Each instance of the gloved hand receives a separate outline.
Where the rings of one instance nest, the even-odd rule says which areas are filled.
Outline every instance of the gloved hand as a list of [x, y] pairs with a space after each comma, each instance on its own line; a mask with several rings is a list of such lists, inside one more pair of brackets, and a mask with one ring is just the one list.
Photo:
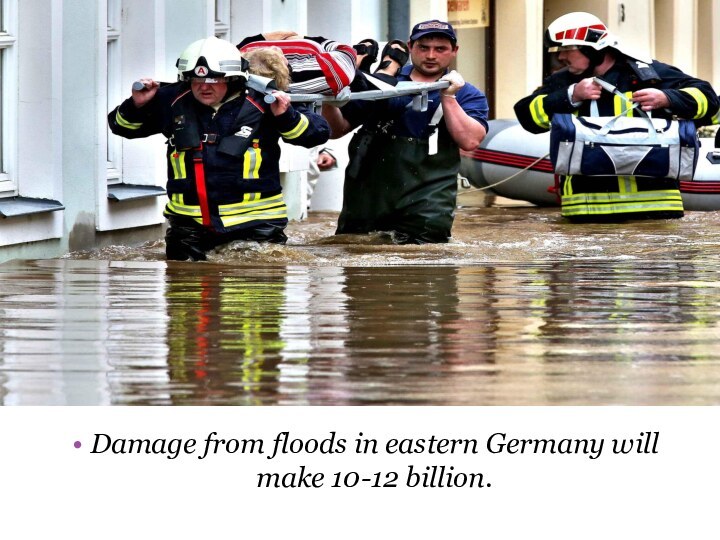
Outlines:
[[450, 81], [450, 87], [440, 91], [442, 95], [450, 96], [454, 96], [461, 87], [464, 86], [465, 82], [462, 76], [456, 71], [452, 70], [439, 79], [441, 81]]
[[140, 108], [150, 101], [155, 95], [161, 84], [150, 78], [143, 78], [132, 84], [132, 98], [136, 107]]

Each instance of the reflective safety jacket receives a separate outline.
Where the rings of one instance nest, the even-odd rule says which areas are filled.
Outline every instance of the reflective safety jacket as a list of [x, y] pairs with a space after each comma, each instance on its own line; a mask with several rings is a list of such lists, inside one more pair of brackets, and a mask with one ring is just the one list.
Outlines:
[[287, 222], [287, 210], [282, 196], [279, 169], [280, 148], [278, 142], [281, 137], [287, 143], [309, 148], [325, 143], [329, 137], [329, 125], [320, 115], [291, 107], [282, 115], [274, 116], [261, 94], [249, 89], [223, 103], [217, 110], [202, 104], [194, 98], [188, 83], [175, 83], [160, 88], [154, 98], [143, 107], [137, 108], [130, 97], [108, 115], [111, 132], [126, 138], [139, 138], [161, 133], [168, 139], [167, 158], [167, 191], [169, 200], [165, 208], [165, 215], [185, 216], [220, 233], [253, 226], [261, 222]]
[[[678, 181], [670, 179], [638, 178], [633, 176], [587, 177], [575, 175], [560, 178], [560, 192], [563, 216], [578, 220], [682, 217], [683, 208]], [[653, 117], [664, 118], [678, 117], [694, 120], [698, 126], [711, 124], [720, 106], [717, 95], [709, 83], [687, 75], [676, 68], [657, 61], [649, 65], [623, 56], [601, 77], [630, 98], [635, 91], [647, 88], [658, 88], [666, 94], [670, 102], [669, 109], [652, 110]], [[532, 133], [548, 132], [553, 115], [557, 113], [573, 113], [580, 116], [590, 116], [590, 101], [586, 100], [576, 109], [570, 102], [569, 87], [588, 75], [574, 75], [563, 69], [549, 76], [540, 88], [515, 104], [515, 113], [522, 126]], [[597, 102], [600, 116], [612, 116], [624, 113], [630, 116], [637, 116], [639, 111], [629, 110], [625, 100], [604, 90]]]

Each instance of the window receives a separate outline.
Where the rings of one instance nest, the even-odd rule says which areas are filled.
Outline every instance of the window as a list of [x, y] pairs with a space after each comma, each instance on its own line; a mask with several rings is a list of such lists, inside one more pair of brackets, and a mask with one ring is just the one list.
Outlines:
[[221, 39], [230, 40], [230, 4], [229, 0], [215, 0], [214, 4], [215, 6], [215, 36]]
[[[96, 135], [99, 141], [93, 173], [97, 183], [97, 212], [96, 229], [101, 232], [163, 223], [161, 198], [164, 194], [165, 168], [163, 157], [165, 146], [161, 137], [152, 137], [138, 141], [130, 141], [111, 133], [105, 121], [106, 115], [129, 96], [132, 82], [140, 77], [161, 77], [158, 53], [165, 39], [165, 16], [159, 8], [167, 3], [163, 0], [106, 0], [97, 4], [100, 26], [96, 42], [101, 51], [97, 64], [101, 78], [96, 99], [96, 106], [99, 120]], [[203, 1], [205, 14], [213, 5]], [[67, 5], [84, 4], [80, 2], [63, 2]], [[105, 56], [102, 56], [102, 46], [106, 47]], [[138, 46], [138, 40], [142, 40], [142, 46]]]
[[[0, 174], [5, 173], [3, 155], [3, 135], [4, 129], [2, 128], [3, 124], [3, 108], [4, 110], [3, 101], [3, 86], [0, 82]], [[3, 72], [3, 55], [0, 51], [0, 81], [5, 79]], [[0, 16], [2, 15], [0, 12]]]
[[17, 0], [0, 0], [0, 196], [7, 195], [15, 195], [17, 187], [13, 172], [13, 166], [15, 162], [15, 143], [17, 128], [16, 123], [17, 103], [12, 96], [16, 95], [17, 79], [16, 59], [17, 51], [16, 41], [17, 7]]
[[[3, 71], [3, 55], [0, 50], [0, 173], [4, 173], [3, 160], [3, 154], [2, 150], [3, 146], [3, 131], [2, 127], [3, 123], [2, 121], [3, 117], [3, 90], [1, 81], [5, 79]], [[5, 24], [3, 14], [4, 12], [2, 3], [0, 1], [0, 35], [5, 35]]]
[[[121, 11], [121, 0], [107, 0], [107, 94], [106, 111], [110, 110], [120, 102], [122, 98], [120, 94], [121, 84]], [[116, 184], [122, 181], [122, 142], [120, 138], [112, 135], [108, 128], [107, 147], [107, 178], [108, 184]]]

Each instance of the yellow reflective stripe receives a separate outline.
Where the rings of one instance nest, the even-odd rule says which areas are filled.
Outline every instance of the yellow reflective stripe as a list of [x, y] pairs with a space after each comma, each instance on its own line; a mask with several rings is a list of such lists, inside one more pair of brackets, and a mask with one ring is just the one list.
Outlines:
[[591, 202], [595, 203], [602, 202], [613, 202], [636, 201], [674, 198], [681, 200], [680, 190], [675, 189], [667, 190], [652, 190], [625, 194], [609, 192], [595, 193], [583, 193], [562, 197], [563, 203], [566, 199], [569, 202]]
[[[241, 202], [223, 205], [219, 205], [218, 210], [224, 224], [229, 217], [232, 224], [236, 224], [254, 220], [287, 218], [287, 210], [282, 193], [261, 199], [261, 193], [245, 193]], [[173, 194], [166, 206], [167, 212], [191, 217], [201, 221], [202, 217], [200, 205], [185, 205], [181, 194]]]
[[682, 197], [679, 190], [658, 190], [630, 194], [608, 193], [590, 193], [565, 196], [561, 198], [563, 216], [602, 214], [616, 214], [636, 212], [667, 211], [683, 211]]
[[673, 202], [650, 204], [651, 203], [630, 205], [631, 204], [610, 204], [596, 205], [586, 204], [579, 206], [569, 206], [563, 205], [561, 215], [564, 216], [598, 215], [617, 214], [643, 212], [666, 212], [671, 211], [680, 212], [685, 210], [681, 201], [672, 203]]
[[281, 193], [267, 198], [260, 198], [260, 193], [248, 193], [244, 195], [244, 200], [241, 202], [223, 205], [218, 206], [221, 214], [225, 214], [241, 212], [247, 209], [266, 207], [276, 204], [283, 204], [283, 196]]
[[712, 124], [716, 125], [719, 124], [720, 124], [720, 109], [718, 109], [712, 118]]
[[229, 227], [254, 221], [263, 221], [281, 219], [287, 219], [287, 208], [285, 204], [282, 204], [282, 206], [275, 209], [262, 212], [261, 211], [245, 214], [229, 216], [223, 216], [221, 219], [224, 226]]
[[183, 179], [187, 178], [185, 163], [185, 151], [175, 151], [170, 154], [169, 158], [173, 169], [174, 179]]
[[281, 136], [286, 139], [294, 139], [298, 137], [304, 133], [307, 129], [309, 125], [309, 122], [307, 118], [304, 114], [300, 114], [300, 120], [296, 126], [291, 130], [287, 132], [280, 132]]
[[684, 88], [680, 90], [685, 92], [692, 96], [697, 103], [697, 114], [692, 118], [696, 119], [701, 118], [707, 114], [708, 110], [708, 102], [706, 96], [697, 88], [692, 87], [690, 88]]
[[625, 100], [631, 100], [632, 96], [632, 91], [623, 93], [626, 99], [618, 95], [614, 95], [614, 114], [617, 115], [633, 116], [633, 110], [631, 107], [631, 102]]
[[619, 192], [623, 194], [632, 193], [638, 193], [637, 182], [636, 177], [632, 176], [618, 176], [618, 180]]
[[549, 118], [544, 109], [544, 98], [548, 95], [544, 94], [538, 96], [531, 101], [530, 106], [530, 112], [533, 120], [539, 127], [548, 128], [550, 124]]
[[202, 220], [201, 210], [200, 206], [185, 205], [182, 194], [173, 194], [166, 205], [166, 211], [176, 214], [192, 217], [196, 217]]
[[564, 176], [564, 181], [562, 184], [562, 191], [561, 195], [572, 195], [573, 192], [572, 187], [572, 175], [568, 176]]
[[116, 123], [121, 127], [131, 130], [136, 130], [142, 128], [142, 122], [138, 123], [133, 123], [128, 121], [122, 117], [119, 110], [117, 110], [116, 115]]
[[252, 146], [244, 153], [243, 176], [244, 179], [258, 179], [260, 167], [262, 163], [262, 154], [260, 148], [255, 145], [259, 143], [259, 139], [255, 139]]
[[[283, 205], [282, 207], [264, 212], [254, 212], [246, 214], [238, 214], [230, 216], [221, 216], [220, 219], [225, 227], [231, 227], [245, 223], [249, 223], [253, 221], [267, 221], [275, 219], [287, 219], [287, 206]], [[193, 219], [202, 226], [202, 216], [197, 216], [188, 212], [179, 212], [173, 209], [168, 205], [165, 213], [186, 216]]]

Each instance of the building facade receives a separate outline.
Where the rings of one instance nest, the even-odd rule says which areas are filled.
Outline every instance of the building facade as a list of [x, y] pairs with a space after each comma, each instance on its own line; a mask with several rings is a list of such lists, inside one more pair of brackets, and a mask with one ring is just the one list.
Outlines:
[[[135, 244], [162, 237], [165, 175], [164, 142], [160, 136], [132, 142], [108, 134], [106, 113], [129, 94], [132, 81], [145, 76], [167, 81], [175, 80], [175, 60], [188, 43], [212, 34], [237, 43], [245, 36], [276, 29], [292, 29], [304, 35], [322, 35], [352, 44], [370, 36], [382, 42], [394, 38], [406, 39], [412, 23], [429, 18], [458, 18], [460, 49], [456, 68], [470, 81], [487, 92], [493, 118], [513, 117], [512, 104], [540, 84], [543, 74], [542, 32], [549, 21], [566, 11], [589, 10], [604, 20], [617, 34], [660, 59], [720, 86], [719, 34], [720, 0], [466, 0], [42, 0], [0, 0], [0, 260], [59, 257], [70, 251], [89, 250], [113, 244]], [[302, 159], [289, 157], [284, 181], [288, 202], [298, 218], [303, 212]], [[482, 14], [482, 20], [466, 21], [461, 12], [469, 8]]]

